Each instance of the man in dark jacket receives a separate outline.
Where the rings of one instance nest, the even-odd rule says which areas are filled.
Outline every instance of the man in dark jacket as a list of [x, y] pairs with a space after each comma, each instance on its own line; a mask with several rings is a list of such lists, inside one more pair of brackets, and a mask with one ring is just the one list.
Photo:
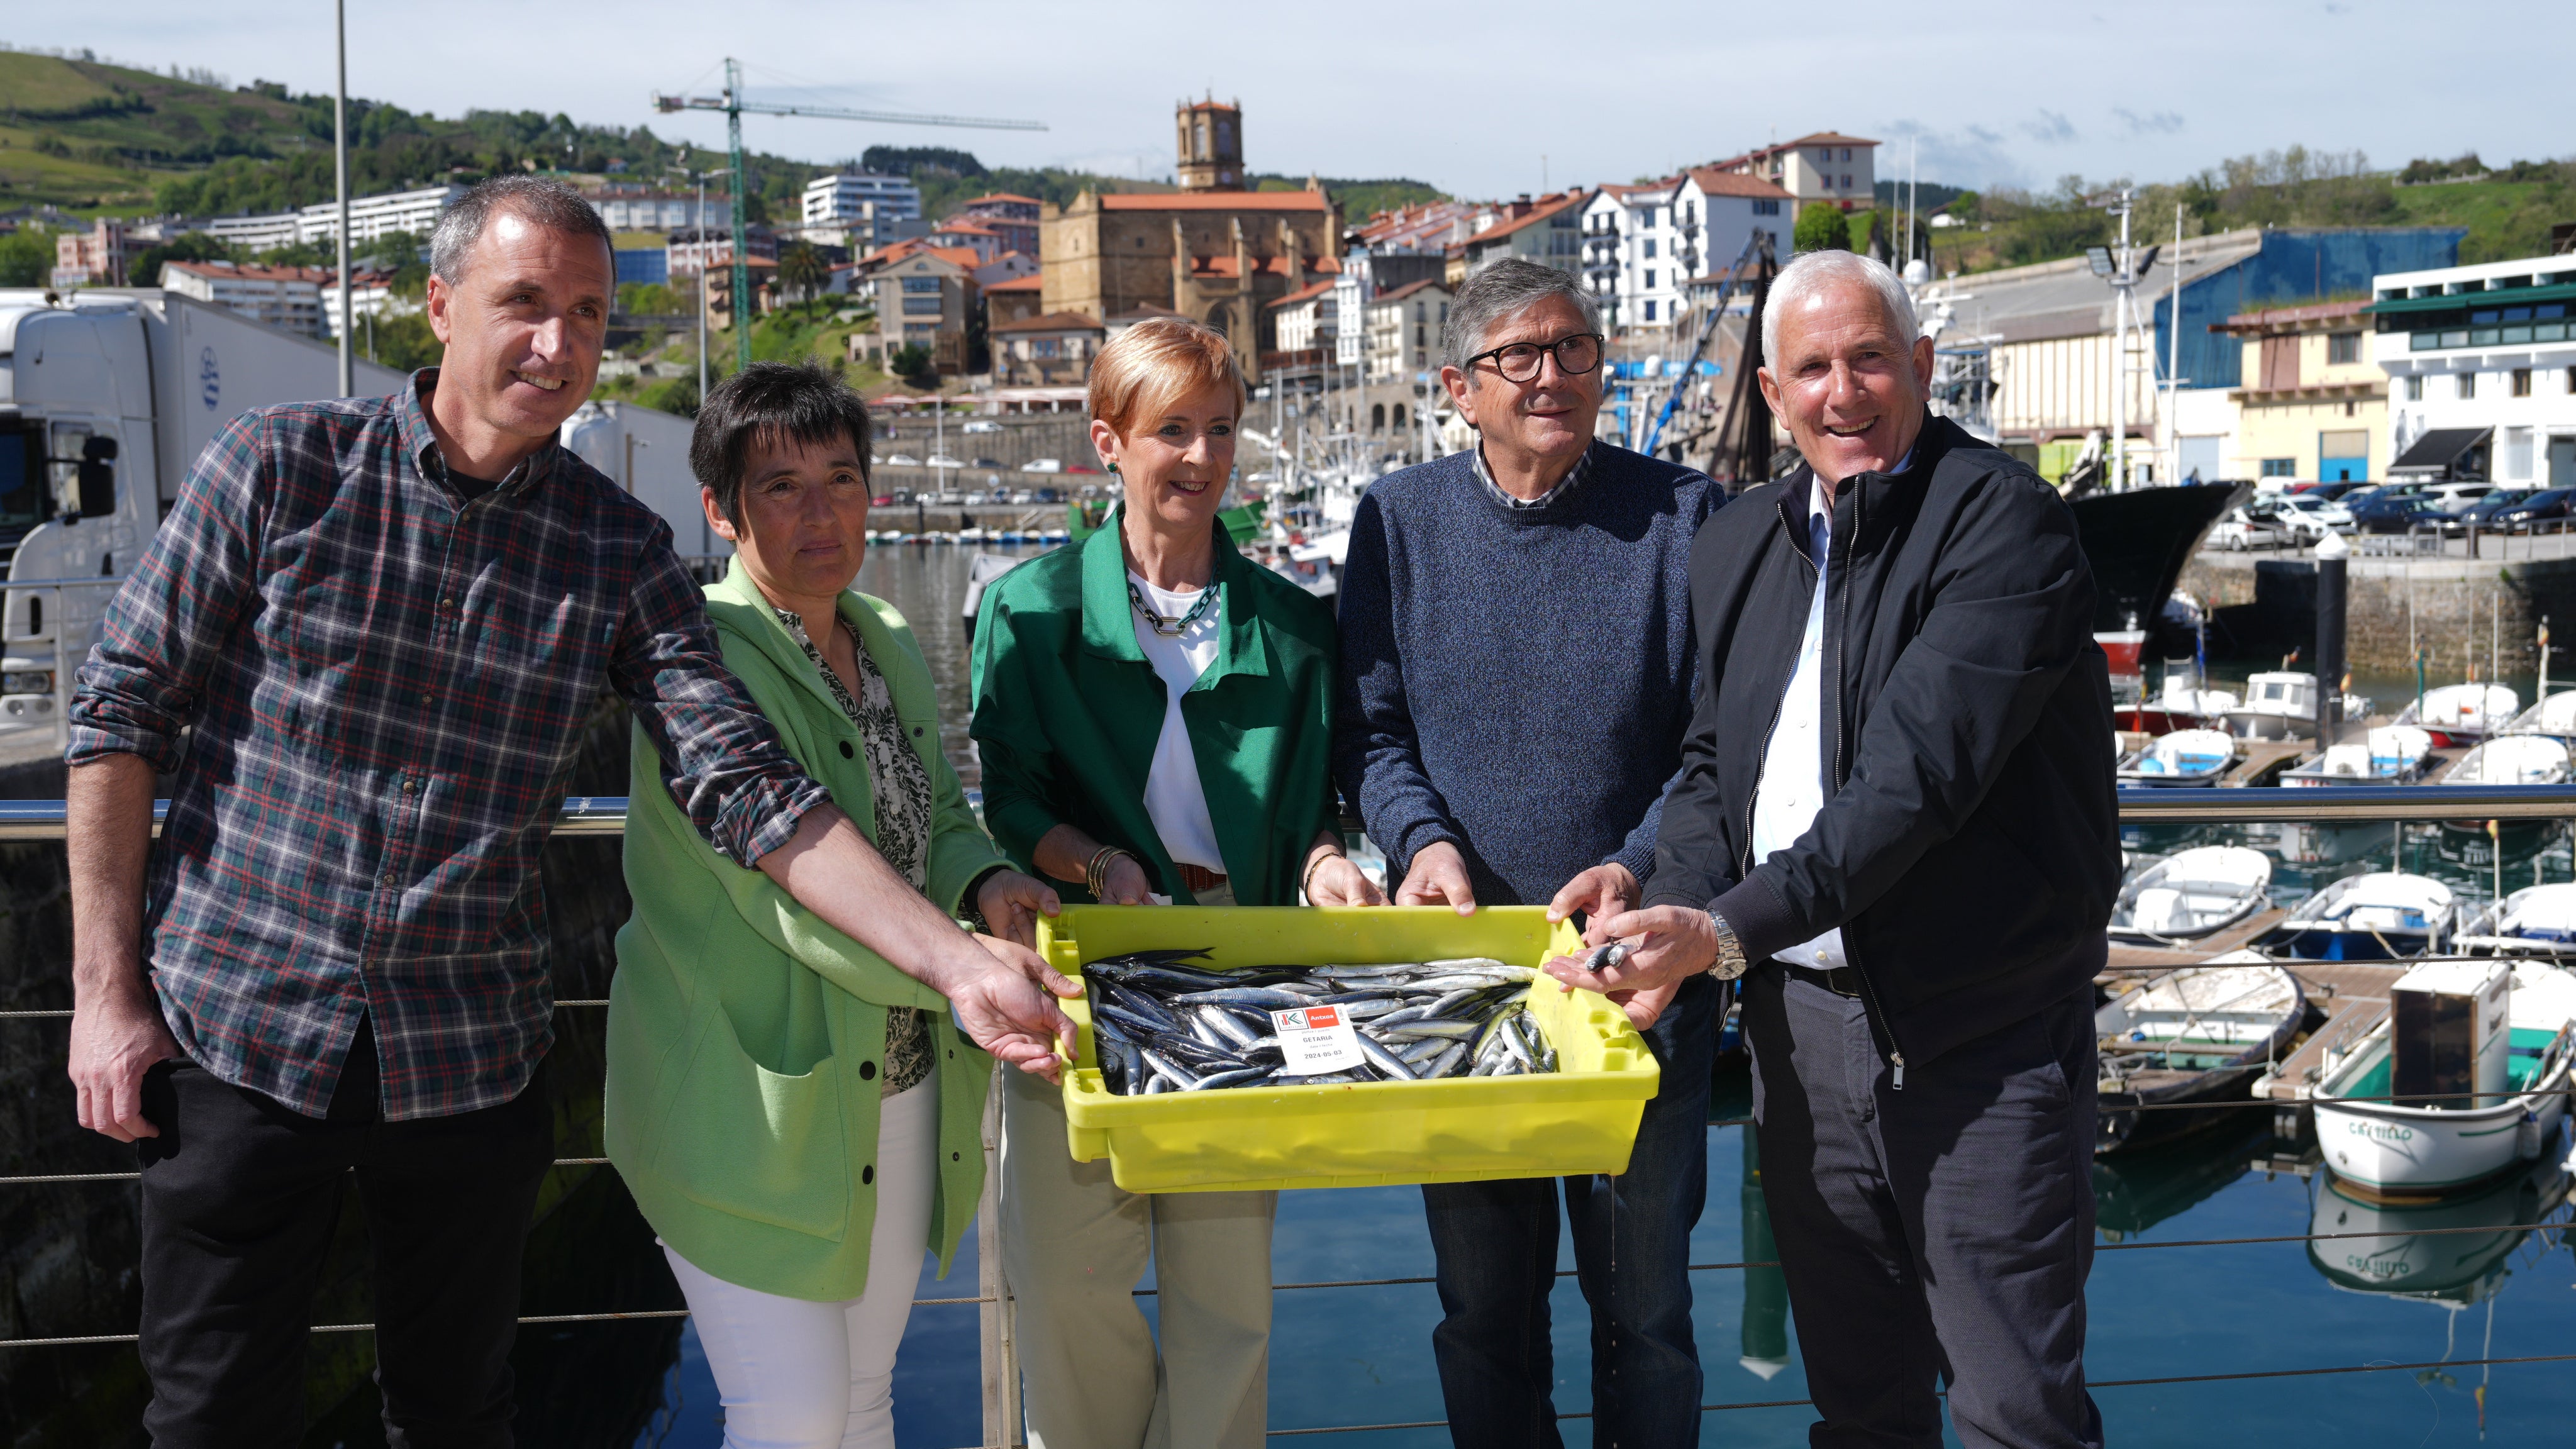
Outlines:
[[1970, 1446], [2094, 1446], [2102, 1435], [2081, 1368], [2094, 1211], [2089, 1174], [2096, 1113], [2091, 987], [2119, 874], [2106, 660], [2089, 635], [2095, 591], [2069, 510], [2028, 468], [1926, 411], [1932, 354], [1900, 282], [1880, 263], [1830, 251], [1793, 261], [1771, 292], [1760, 383], [1807, 465], [1714, 515], [1695, 543], [1690, 586], [1702, 687], [1643, 909], [1593, 921], [1592, 939], [1632, 943], [1620, 964], [1551, 963], [1560, 979], [1598, 989], [1655, 988], [1695, 971], [1742, 977], [1765, 1188], [1815, 1403], [1817, 1446], [1940, 1444], [1940, 1377], [1960, 1439]]

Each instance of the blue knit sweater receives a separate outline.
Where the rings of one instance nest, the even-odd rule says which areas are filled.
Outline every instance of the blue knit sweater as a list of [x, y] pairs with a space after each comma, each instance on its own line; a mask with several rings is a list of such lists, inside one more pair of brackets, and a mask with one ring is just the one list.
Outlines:
[[1543, 508], [1509, 510], [1476, 478], [1471, 454], [1458, 454], [1379, 479], [1357, 506], [1340, 592], [1341, 650], [1335, 740], [1335, 778], [1400, 878], [1416, 852], [1443, 839], [1460, 847], [1480, 904], [1542, 904], [1581, 869], [1617, 859], [1643, 880], [1652, 872], [1661, 801], [1690, 721], [1695, 667], [1687, 572], [1694, 532], [1723, 498], [1702, 474], [1596, 441], [1582, 482]]

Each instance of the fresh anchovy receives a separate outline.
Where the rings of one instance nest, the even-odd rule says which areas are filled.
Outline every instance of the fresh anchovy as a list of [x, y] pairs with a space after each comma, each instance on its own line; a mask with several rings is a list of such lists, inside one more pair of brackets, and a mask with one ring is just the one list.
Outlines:
[[1330, 988], [1323, 983], [1315, 982], [1285, 981], [1271, 984], [1270, 988], [1312, 999], [1331, 994]]
[[1201, 1080], [1200, 1076], [1174, 1062], [1166, 1055], [1149, 1046], [1141, 1051], [1142, 1058], [1157, 1076], [1170, 1080], [1175, 1087], [1184, 1090], [1195, 1088]]
[[1382, 1030], [1406, 1022], [1424, 1019], [1429, 1016], [1429, 1002], [1405, 1007], [1377, 1015], [1371, 1024]]
[[1348, 1021], [1359, 1022], [1382, 1018], [1407, 1009], [1401, 997], [1388, 995], [1383, 997], [1354, 1001], [1342, 1005], [1342, 1014]]
[[1148, 1079], [1143, 1088], [1141, 1094], [1148, 1095], [1176, 1091], [1171, 1079], [1156, 1073]]
[[1242, 1006], [1269, 1009], [1296, 1009], [1314, 1004], [1313, 999], [1293, 993], [1267, 988], [1227, 987], [1228, 988], [1195, 991], [1170, 998], [1174, 1004], [1183, 1006], [1212, 1005]]
[[1438, 1054], [1448, 1044], [1444, 1039], [1429, 1038], [1396, 1044], [1390, 1044], [1390, 1049], [1409, 1065], [1417, 1066]]
[[1193, 1091], [1214, 1090], [1243, 1085], [1270, 1077], [1270, 1068], [1256, 1066], [1211, 1074], [1202, 1078], [1184, 1090]]
[[1210, 1007], [1198, 1013], [1198, 1020], [1205, 1023], [1225, 1040], [1209, 1044], [1224, 1049], [1238, 1051], [1258, 1039], [1259, 1035], [1232, 1012], [1222, 1007]]
[[1384, 1030], [1383, 1034], [1389, 1037], [1409, 1037], [1418, 1039], [1428, 1037], [1465, 1041], [1474, 1039], [1482, 1029], [1477, 1022], [1453, 1019], [1423, 1019], [1402, 1023]]
[[1191, 1035], [1213, 1050], [1231, 1053], [1236, 1044], [1217, 1027], [1208, 1011], [1189, 1013], [1186, 1024]]
[[1425, 968], [1446, 970], [1471, 969], [1529, 972], [1529, 968], [1514, 967], [1496, 958], [1470, 957], [1429, 961], [1422, 963]]
[[1389, 1077], [1399, 1080], [1414, 1080], [1418, 1074], [1392, 1051], [1366, 1035], [1359, 1035], [1357, 1039], [1362, 1053], [1372, 1067]]
[[1195, 1037], [1184, 1034], [1162, 1034], [1141, 1045], [1149, 1046], [1166, 1057], [1189, 1067], [1198, 1072], [1227, 1069], [1246, 1065], [1231, 1048], [1221, 1050], [1209, 1046]]
[[1113, 1024], [1125, 1035], [1132, 1039], [1139, 1039], [1167, 1033], [1173, 1024], [1153, 1021], [1130, 1011], [1114, 1002], [1105, 999], [1094, 1005], [1095, 1019]]
[[1466, 1061], [1467, 1045], [1464, 1041], [1453, 1041], [1446, 1046], [1424, 1066], [1420, 1075], [1425, 1079], [1435, 1079], [1451, 1075], [1454, 1069]]
[[1102, 992], [1103, 999], [1165, 1030], [1177, 1029], [1177, 1019], [1164, 1003], [1147, 992], [1114, 982], [1105, 985]]

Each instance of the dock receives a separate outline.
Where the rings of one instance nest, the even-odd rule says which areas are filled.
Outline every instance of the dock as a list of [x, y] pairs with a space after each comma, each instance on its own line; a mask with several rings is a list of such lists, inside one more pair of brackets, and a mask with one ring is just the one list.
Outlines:
[[[2289, 1055], [2256, 1084], [2257, 1093], [2282, 1101], [2303, 1101], [2323, 1072], [2328, 1054], [2347, 1049], [2387, 1018], [2391, 986], [2414, 962], [2278, 961], [2299, 982], [2312, 1010], [2322, 1014], [2323, 1020], [2298, 1039]], [[2189, 952], [2113, 944], [2108, 964], [2096, 983], [2116, 993], [2146, 978], [2235, 949], [2281, 918], [2284, 912], [2274, 907], [2235, 928], [2199, 942]]]

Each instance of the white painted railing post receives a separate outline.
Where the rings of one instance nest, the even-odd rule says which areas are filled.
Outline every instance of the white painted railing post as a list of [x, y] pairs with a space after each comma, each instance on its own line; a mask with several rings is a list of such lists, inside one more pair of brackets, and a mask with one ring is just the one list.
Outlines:
[[996, 1062], [988, 1091], [981, 1132], [985, 1171], [977, 1218], [978, 1278], [983, 1431], [981, 1442], [988, 1449], [1016, 1449], [1024, 1440], [1015, 1339], [1014, 1309], [1004, 1265], [1003, 1236], [999, 1213], [999, 1134], [1006, 1068]]

